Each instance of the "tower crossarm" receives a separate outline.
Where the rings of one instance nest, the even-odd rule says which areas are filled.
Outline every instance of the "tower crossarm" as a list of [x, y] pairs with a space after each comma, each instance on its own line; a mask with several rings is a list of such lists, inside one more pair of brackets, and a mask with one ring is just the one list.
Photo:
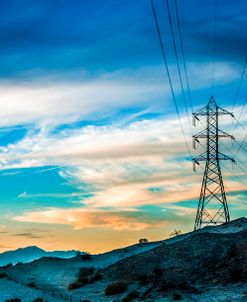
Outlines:
[[[206, 129], [205, 129], [194, 135], [193, 136], [194, 139], [204, 138], [208, 138], [208, 134]], [[218, 129], [218, 131], [217, 136], [220, 137], [228, 137], [232, 139], [233, 140], [235, 140], [234, 136], [233, 136], [230, 134], [222, 130]], [[210, 136], [213, 137], [213, 135]]]
[[233, 140], [235, 140], [235, 137], [233, 135], [229, 134], [226, 132], [222, 130], [218, 129], [218, 137], [228, 137], [232, 139]]
[[235, 159], [224, 154], [220, 152], [218, 152], [218, 160], [229, 160], [233, 162], [234, 163], [235, 163]]
[[217, 105], [218, 115], [229, 115], [234, 118], [234, 114], [233, 113], [226, 110], [218, 106]]
[[[210, 116], [214, 116], [216, 110], [217, 112], [217, 116], [222, 115], [229, 115], [234, 118], [234, 114], [233, 113], [222, 108], [217, 105], [215, 101], [213, 96], [212, 95], [207, 106], [205, 106], [197, 111], [193, 113], [192, 112], [194, 122], [194, 126], [196, 124], [196, 120], [200, 121], [199, 120], [199, 116], [206, 116], [206, 117]], [[214, 103], [215, 107], [215, 111], [212, 111], [212, 113], [209, 109], [209, 105], [210, 103]]]
[[228, 156], [220, 152], [218, 152], [218, 156], [212, 156], [212, 154], [209, 158], [207, 152], [205, 152], [196, 157], [192, 159], [195, 164], [200, 164], [198, 163], [202, 161], [206, 161], [223, 160], [229, 160], [235, 163], [235, 162], [234, 158]]
[[212, 139], [217, 136], [217, 138], [228, 138], [228, 137], [232, 139], [233, 140], [235, 140], [235, 137], [222, 130], [218, 129], [216, 135], [216, 132], [210, 133], [210, 130], [205, 129], [192, 136], [193, 140], [193, 147], [195, 150], [197, 146], [196, 143], [199, 143], [199, 139], [208, 139], [209, 135], [210, 135], [211, 140]]

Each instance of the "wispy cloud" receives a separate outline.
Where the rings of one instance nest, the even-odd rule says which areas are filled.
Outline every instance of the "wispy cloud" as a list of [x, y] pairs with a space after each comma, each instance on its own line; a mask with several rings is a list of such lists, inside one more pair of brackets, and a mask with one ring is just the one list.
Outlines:
[[[63, 167], [58, 173], [69, 181], [76, 181], [78, 186], [84, 189], [88, 188], [89, 195], [85, 200], [81, 194], [81, 202], [83, 206], [73, 209], [54, 208], [50, 209], [28, 211], [13, 218], [21, 222], [33, 222], [71, 225], [75, 228], [82, 228], [103, 226], [112, 228], [116, 230], [124, 227], [128, 229], [144, 229], [161, 222], [154, 218], [152, 223], [142, 219], [142, 212], [136, 210], [139, 206], [150, 205], [162, 205], [198, 199], [201, 177], [193, 172], [191, 162], [187, 157], [182, 135], [177, 135], [175, 139], [173, 133], [180, 133], [179, 125], [175, 118], [163, 118], [158, 120], [146, 120], [132, 123], [121, 127], [117, 125], [105, 126], [91, 126], [80, 129], [64, 131], [56, 136], [49, 136], [45, 133], [39, 136], [39, 140], [31, 137], [26, 138], [26, 142], [22, 141], [6, 153], [5, 162], [10, 167], [19, 161], [18, 165], [25, 166], [59, 165]], [[229, 185], [233, 191], [245, 191], [244, 186], [231, 180], [231, 175], [226, 173]], [[189, 128], [184, 119], [186, 134], [189, 140]], [[25, 195], [21, 197], [35, 198], [40, 195]], [[34, 150], [30, 152], [26, 155], [26, 150]], [[155, 187], [163, 190], [151, 190]], [[10, 161], [15, 158], [14, 164]]]
[[165, 212], [161, 208], [158, 213], [152, 213], [152, 209], [146, 210], [134, 209], [121, 211], [115, 210], [86, 210], [81, 208], [71, 209], [58, 209], [60, 208], [49, 209], [42, 211], [34, 211], [27, 212], [22, 216], [17, 216], [13, 219], [20, 222], [34, 222], [39, 218], [39, 222], [47, 224], [59, 224], [72, 225], [75, 229], [92, 228], [108, 228], [119, 231], [122, 230], [138, 231], [152, 227], [158, 227], [166, 225], [173, 220], [179, 219], [182, 207], [175, 216], [168, 208]]
[[26, 232], [28, 233], [17, 233], [12, 235], [12, 236], [19, 237], [31, 238], [32, 239], [44, 238], [44, 236], [36, 235], [32, 233]]

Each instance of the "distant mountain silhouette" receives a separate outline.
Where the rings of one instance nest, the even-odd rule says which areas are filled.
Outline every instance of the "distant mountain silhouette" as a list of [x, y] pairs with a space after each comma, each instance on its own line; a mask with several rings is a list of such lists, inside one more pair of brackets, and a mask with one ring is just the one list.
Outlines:
[[35, 260], [39, 259], [43, 257], [51, 257], [66, 258], [70, 258], [76, 255], [77, 252], [73, 250], [71, 251], [58, 251], [48, 252], [38, 247], [34, 246], [28, 246], [30, 247], [20, 248], [19, 249], [12, 251], [8, 251], [1, 254], [0, 255], [0, 266], [3, 266], [8, 264], [11, 263], [14, 265], [20, 262], [25, 263], [31, 262]]

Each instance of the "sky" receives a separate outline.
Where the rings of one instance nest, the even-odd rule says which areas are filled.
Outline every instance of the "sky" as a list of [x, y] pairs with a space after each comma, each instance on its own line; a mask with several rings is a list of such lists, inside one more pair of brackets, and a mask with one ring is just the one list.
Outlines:
[[[210, 1], [178, 0], [185, 55], [191, 94], [192, 104], [188, 103], [187, 115], [179, 79], [165, 1], [155, 0], [158, 17], [184, 133], [184, 139], [174, 105], [165, 69], [149, 0], [132, 1], [128, 0], [35, 0], [0, 0], [0, 215], [1, 251], [32, 245], [37, 245], [47, 250], [74, 249], [96, 253], [136, 243], [141, 238], [147, 238], [151, 241], [167, 238], [175, 228], [185, 232], [192, 230], [197, 206], [203, 172], [203, 167], [198, 168], [197, 173], [193, 172], [191, 158], [185, 143], [189, 144], [193, 157], [203, 152], [204, 143], [196, 150], [192, 149], [192, 135], [202, 129], [201, 123], [194, 129], [191, 116], [192, 112], [206, 105], [212, 94], [219, 105], [233, 112], [242, 125], [229, 118], [220, 120], [220, 127], [236, 136], [236, 143], [225, 138], [219, 148], [229, 156], [236, 153], [245, 135], [247, 120], [245, 107], [246, 95], [246, 74], [239, 86], [247, 51], [247, 1], [214, 0]], [[235, 167], [224, 161], [222, 168], [231, 217], [235, 218], [246, 215], [246, 153], [241, 149], [237, 154]], [[174, 2], [170, 0], [172, 20], [176, 20]], [[175, 38], [178, 43], [178, 30], [175, 24]]]

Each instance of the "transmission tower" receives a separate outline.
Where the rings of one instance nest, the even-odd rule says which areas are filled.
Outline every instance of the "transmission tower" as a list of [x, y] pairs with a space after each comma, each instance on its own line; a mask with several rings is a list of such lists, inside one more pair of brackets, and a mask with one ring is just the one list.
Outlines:
[[196, 169], [196, 165], [199, 165], [201, 161], [205, 161], [205, 168], [202, 183], [198, 207], [195, 221], [194, 230], [200, 229], [205, 226], [221, 224], [230, 220], [230, 218], [220, 166], [220, 160], [230, 160], [235, 163], [233, 158], [228, 157], [219, 151], [219, 137], [229, 137], [234, 141], [234, 137], [223, 131], [218, 128], [219, 116], [222, 115], [230, 115], [234, 117], [232, 113], [225, 110], [217, 105], [213, 96], [212, 96], [206, 106], [193, 114], [194, 126], [196, 126], [196, 121], [199, 121], [199, 116], [206, 116], [206, 129], [193, 136], [193, 146], [196, 150], [197, 145], [200, 141], [200, 139], [206, 139], [206, 151], [193, 159], [194, 165], [194, 170]]

